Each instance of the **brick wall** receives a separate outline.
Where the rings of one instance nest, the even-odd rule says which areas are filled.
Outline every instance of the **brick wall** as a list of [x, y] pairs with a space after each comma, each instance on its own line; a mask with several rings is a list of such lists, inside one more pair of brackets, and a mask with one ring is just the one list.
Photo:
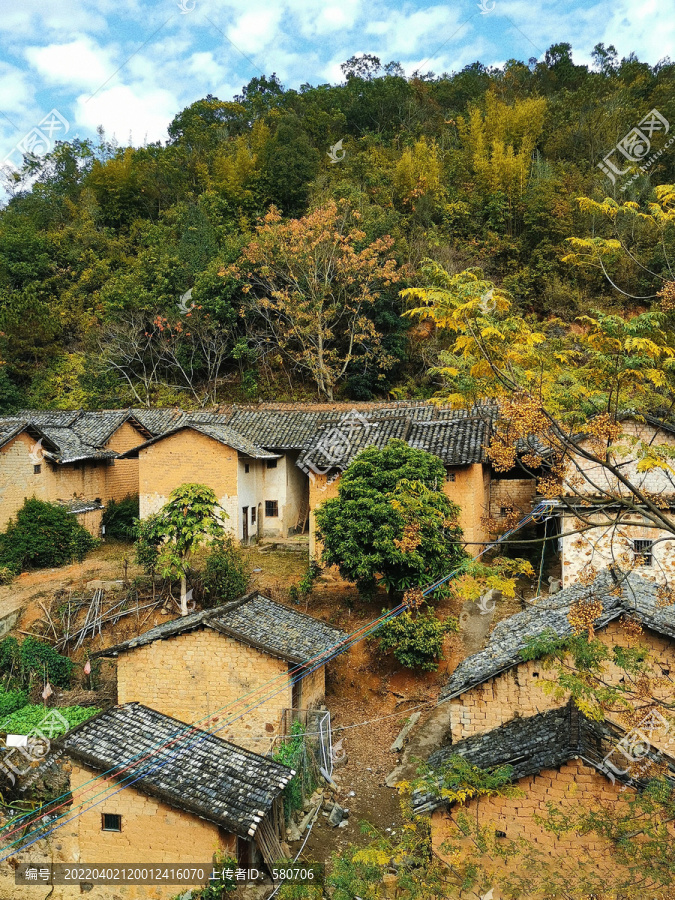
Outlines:
[[[211, 629], [207, 628], [149, 644], [119, 655], [117, 665], [118, 703], [137, 701], [184, 722], [197, 724], [223, 707], [222, 717], [239, 716], [247, 705], [264, 697], [268, 698], [260, 705], [218, 732], [219, 736], [256, 752], [266, 752], [273, 737], [279, 733], [282, 709], [292, 707], [292, 695], [287, 663], [250, 647]], [[244, 703], [234, 704], [243, 695], [251, 695]], [[276, 680], [259, 692], [254, 692], [272, 679]]]
[[[196, 816], [178, 810], [159, 800], [146, 796], [132, 787], [127, 787], [81, 813], [73, 824], [77, 834], [77, 861], [81, 864], [91, 863], [144, 864], [159, 863], [208, 864], [216, 851], [226, 851], [233, 855], [236, 848], [236, 838], [219, 827]], [[178, 885], [118, 887], [114, 892], [125, 898], [172, 898], [191, 886], [187, 884], [182, 887]], [[88, 792], [87, 782], [101, 774], [78, 763], [72, 763], [71, 790], [75, 793], [81, 788]], [[121, 832], [102, 831], [102, 813], [122, 815]], [[101, 784], [95, 790], [83, 795], [85, 799], [101, 790]], [[96, 886], [91, 896], [98, 896]]]
[[[517, 784], [524, 792], [524, 797], [494, 797], [468, 801], [462, 809], [471, 821], [491, 830], [504, 832], [507, 840], [524, 839], [549, 856], [554, 866], [556, 857], [567, 859], [570, 855], [591, 862], [599, 868], [606, 866], [608, 872], [615, 869], [606, 844], [595, 834], [584, 835], [568, 834], [557, 837], [535, 821], [535, 815], [547, 818], [547, 803], [572, 813], [580, 804], [588, 808], [596, 808], [601, 804], [610, 804], [619, 816], [618, 805], [623, 802], [622, 785], [612, 783], [591, 767], [578, 760], [571, 760], [556, 770], [542, 770], [539, 774], [518, 780]], [[433, 847], [442, 859], [448, 860], [441, 847], [451, 834], [452, 814], [456, 815], [461, 807], [456, 807], [449, 813], [442, 809], [434, 812], [431, 819]], [[486, 857], [483, 863], [488, 872], [499, 867], [499, 874], [504, 874], [507, 863]], [[510, 866], [512, 875], [518, 876], [518, 856]], [[495, 885], [494, 900], [502, 896]]]
[[34, 473], [34, 462], [29, 455], [35, 441], [27, 434], [22, 433], [0, 450], [0, 529], [5, 527], [8, 522], [22, 506], [25, 500], [33, 497], [45, 501], [68, 501], [76, 498], [92, 500], [105, 497], [106, 461], [90, 461], [75, 465], [57, 465], [44, 458], [40, 462], [41, 472]]
[[160, 509], [168, 501], [171, 490], [185, 483], [199, 483], [211, 487], [228, 515], [224, 527], [236, 536], [239, 517], [237, 490], [237, 478], [238, 456], [237, 451], [195, 431], [184, 429], [142, 450], [139, 455], [139, 475], [140, 517], [144, 518]]
[[299, 708], [304, 709], [312, 709], [323, 703], [325, 696], [325, 666], [322, 666], [312, 672], [299, 682], [300, 691], [299, 702]]
[[[114, 465], [108, 466], [106, 473], [106, 500], [110, 499], [121, 500], [130, 495], [137, 495], [139, 491], [139, 460], [135, 459], [113, 460]], [[106, 444], [106, 448], [119, 453], [129, 450], [143, 443], [145, 439], [143, 435], [127, 421], [115, 431]]]
[[511, 509], [525, 515], [533, 509], [533, 501], [536, 491], [536, 479], [521, 479], [493, 478], [490, 485], [490, 517], [498, 520], [503, 517], [501, 509]]
[[[542, 661], [535, 660], [522, 663], [490, 679], [448, 702], [452, 740], [453, 744], [464, 738], [491, 730], [517, 717], [528, 717], [544, 711], [565, 705], [569, 698], [568, 693], [559, 699], [543, 690], [543, 681], [554, 678], [554, 672], [543, 668]], [[675, 672], [675, 644], [646, 629], [640, 639], [640, 643], [649, 649], [651, 656], [672, 673]], [[608, 646], [630, 646], [634, 641], [625, 634], [617, 622], [613, 622], [596, 634]], [[607, 664], [607, 680], [611, 683], [617, 683], [623, 673], [617, 667]], [[664, 688], [664, 700], [669, 692]]]

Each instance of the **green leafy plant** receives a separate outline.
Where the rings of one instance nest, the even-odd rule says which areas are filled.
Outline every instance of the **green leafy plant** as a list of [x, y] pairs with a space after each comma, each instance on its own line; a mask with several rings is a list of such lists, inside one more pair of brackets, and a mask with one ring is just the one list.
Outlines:
[[452, 616], [441, 622], [432, 609], [415, 615], [407, 611], [385, 622], [378, 630], [373, 639], [379, 641], [380, 650], [385, 653], [391, 651], [399, 662], [408, 668], [435, 672], [442, 657], [443, 640], [445, 633], [458, 630], [458, 620]]
[[139, 515], [139, 495], [129, 495], [119, 501], [113, 499], [108, 501], [102, 517], [102, 524], [105, 529], [105, 536], [121, 540], [132, 540], [136, 535], [135, 523]]
[[[38, 727], [45, 716], [47, 711], [43, 705], [27, 705], [0, 719], [0, 731], [5, 733], [26, 734], [34, 728]], [[98, 713], [100, 709], [89, 707], [74, 706], [58, 708], [58, 712], [66, 721], [69, 729], [75, 727]], [[50, 723], [53, 736], [57, 734], [65, 733], [65, 726], [60, 730], [58, 725]]]
[[234, 540], [230, 535], [226, 535], [213, 544], [206, 557], [202, 579], [204, 587], [204, 606], [212, 607], [239, 598], [246, 592], [250, 575], [249, 569], [243, 554]]
[[283, 793], [285, 817], [288, 821], [293, 811], [302, 807], [303, 797], [302, 771], [305, 754], [305, 729], [300, 722], [296, 721], [292, 723], [290, 735], [273, 754], [273, 758], [278, 762], [295, 770], [296, 774], [286, 786]]
[[205, 485], [195, 484], [183, 484], [171, 492], [169, 500], [158, 513], [136, 522], [137, 540], [135, 545], [137, 561], [149, 572], [159, 571], [163, 577], [179, 577], [181, 582], [181, 615], [187, 615], [187, 576], [192, 555], [206, 541], [215, 538], [220, 540], [224, 537], [222, 521], [228, 515], [219, 505], [214, 491]]
[[48, 680], [56, 686], [69, 688], [74, 664], [68, 657], [60, 654], [50, 646], [31, 636], [27, 637], [20, 643], [11, 635], [0, 641], [0, 670], [2, 674], [16, 681], [21, 687], [30, 687], [35, 680]]
[[6, 716], [27, 705], [28, 701], [28, 695], [26, 691], [20, 690], [15, 690], [11, 691], [0, 691], [0, 717]]
[[41, 568], [65, 565], [75, 560], [81, 561], [99, 542], [78, 523], [76, 517], [59, 504], [46, 502], [33, 498], [26, 500], [14, 519], [10, 521], [5, 532], [0, 537], [0, 564], [16, 572], [27, 566]]

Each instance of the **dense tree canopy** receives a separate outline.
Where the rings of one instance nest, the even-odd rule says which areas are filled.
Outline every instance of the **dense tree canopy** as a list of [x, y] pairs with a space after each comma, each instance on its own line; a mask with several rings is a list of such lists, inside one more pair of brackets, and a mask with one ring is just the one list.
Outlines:
[[[97, 407], [139, 402], [201, 404], [222, 400], [313, 397], [323, 392], [312, 371], [289, 360], [283, 344], [260, 351], [262, 337], [269, 337], [269, 320], [249, 306], [243, 280], [217, 274], [245, 261], [244, 251], [256, 238], [256, 228], [274, 205], [288, 226], [341, 204], [358, 216], [363, 238], [353, 244], [356, 254], [381, 241], [410, 286], [418, 285], [420, 261], [427, 257], [453, 273], [481, 267], [485, 279], [509, 292], [515, 313], [545, 321], [557, 315], [564, 328], [590, 304], [612, 314], [650, 312], [672, 256], [672, 236], [639, 217], [655, 199], [652, 186], [675, 183], [675, 153], [666, 149], [647, 169], [613, 185], [597, 165], [652, 109], [668, 122], [675, 122], [675, 67], [668, 59], [653, 67], [598, 44], [592, 68], [575, 64], [568, 43], [551, 46], [540, 61], [509, 60], [499, 69], [476, 62], [455, 73], [404, 73], [400, 65], [365, 54], [343, 63], [344, 83], [286, 89], [275, 75], [255, 78], [235, 98], [204, 97], [177, 114], [169, 128], [169, 141], [137, 148], [121, 147], [105, 139], [58, 144], [52, 153], [9, 179], [10, 200], [0, 214], [0, 360], [4, 363], [0, 411], [24, 405]], [[378, 354], [355, 353], [335, 389], [339, 397], [431, 396], [439, 383], [432, 367], [448, 344], [444, 330], [404, 321], [397, 290], [383, 290], [370, 306], [365, 326], [378, 336]], [[634, 218], [607, 216], [606, 195], [637, 203]], [[199, 335], [184, 327], [189, 303], [201, 310]], [[131, 365], [118, 350], [129, 344], [140, 353]], [[177, 360], [189, 360], [179, 378], [166, 376]], [[631, 254], [620, 256], [615, 241], [622, 241]], [[168, 328], [159, 340], [157, 316]], [[101, 346], [101, 335], [111, 335], [109, 348]], [[191, 290], [188, 307], [180, 300]], [[262, 262], [256, 277], [265, 280]]]

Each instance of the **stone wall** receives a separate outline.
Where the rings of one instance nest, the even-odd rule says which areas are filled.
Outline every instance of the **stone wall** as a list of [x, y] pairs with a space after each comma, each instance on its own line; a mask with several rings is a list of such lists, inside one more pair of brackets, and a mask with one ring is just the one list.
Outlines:
[[[248, 704], [266, 698], [263, 703], [217, 732], [220, 737], [259, 753], [265, 753], [281, 726], [281, 710], [292, 707], [292, 690], [286, 662], [259, 651], [209, 628], [199, 630], [149, 644], [120, 654], [117, 664], [118, 703], [137, 701], [158, 711], [199, 727], [201, 722], [220, 710], [222, 721], [239, 716]], [[248, 699], [241, 703], [234, 702], [248, 694]]]
[[[669, 532], [649, 526], [641, 516], [625, 522], [618, 527], [602, 525], [577, 534], [579, 529], [587, 527], [573, 515], [563, 513], [561, 526], [562, 536], [562, 551], [561, 555], [563, 587], [568, 587], [593, 570], [598, 571], [612, 564], [617, 565], [623, 570], [630, 570], [649, 580], [665, 585], [675, 579], [675, 538], [667, 540]], [[657, 541], [653, 548], [653, 558], [650, 565], [634, 565], [635, 555], [632, 543], [635, 539]], [[584, 520], [603, 522], [603, 518], [584, 514]]]

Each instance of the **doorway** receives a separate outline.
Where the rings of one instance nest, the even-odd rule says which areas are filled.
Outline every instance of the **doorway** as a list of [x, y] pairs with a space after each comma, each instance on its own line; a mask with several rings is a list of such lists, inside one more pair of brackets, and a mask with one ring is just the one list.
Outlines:
[[242, 519], [243, 527], [242, 538], [244, 543], [248, 543], [249, 535], [249, 523], [248, 518], [249, 506], [242, 507]]

